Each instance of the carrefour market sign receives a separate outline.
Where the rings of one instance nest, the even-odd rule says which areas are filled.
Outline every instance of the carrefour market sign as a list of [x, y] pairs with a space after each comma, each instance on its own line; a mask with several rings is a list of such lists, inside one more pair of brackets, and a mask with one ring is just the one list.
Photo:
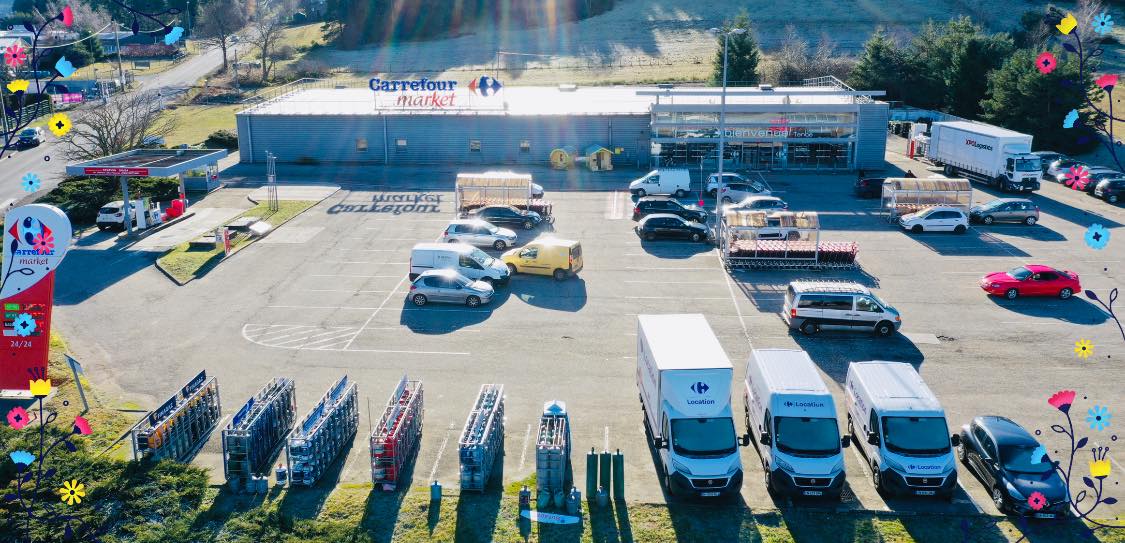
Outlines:
[[[384, 80], [380, 78], [369, 79], [369, 88], [376, 94], [376, 102], [379, 107], [421, 109], [469, 108], [479, 105], [486, 105], [486, 98], [496, 96], [503, 86], [498, 80], [489, 76], [481, 76], [459, 90], [457, 81], [449, 80], [431, 80], [426, 78], [407, 80]], [[483, 99], [476, 103], [478, 97]]]

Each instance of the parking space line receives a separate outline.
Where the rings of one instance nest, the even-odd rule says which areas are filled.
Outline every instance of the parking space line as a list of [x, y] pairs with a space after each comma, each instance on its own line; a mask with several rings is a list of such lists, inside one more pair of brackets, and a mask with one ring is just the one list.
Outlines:
[[859, 463], [861, 469], [864, 473], [866, 478], [870, 480], [872, 476], [871, 472], [867, 465], [866, 460], [861, 456], [856, 447], [851, 447], [853, 454]]
[[376, 309], [371, 307], [341, 306], [314, 306], [292, 305], [268, 305], [267, 308], [305, 309], [338, 309], [342, 310], [346, 309], [351, 310], [371, 310]]
[[362, 290], [340, 289], [301, 289], [302, 291], [309, 292], [339, 292], [362, 293], [393, 293], [396, 291], [382, 290]]
[[[720, 258], [718, 269], [722, 274], [726, 283], [731, 300], [734, 306], [747, 343], [753, 346], [753, 342], [750, 340], [750, 336], [748, 332], [748, 328], [742, 314], [740, 306], [736, 297], [733, 285], [729, 275], [724, 267]], [[714, 249], [714, 254], [718, 255], [718, 249]]]
[[455, 420], [451, 420], [448, 426], [434, 462], [427, 480], [429, 482], [435, 481], [435, 475], [439, 465], [442, 456], [449, 440], [450, 432], [454, 430]]
[[627, 280], [623, 283], [642, 284], [719, 284], [719, 281], [659, 281], [637, 280]]
[[665, 300], [669, 299], [684, 300], [724, 300], [728, 298], [724, 297], [704, 297], [692, 296], [688, 297], [682, 296], [623, 296], [622, 299], [658, 299]]
[[642, 270], [646, 271], [655, 270], [679, 270], [683, 271], [700, 270], [711, 270], [715, 268], [711, 267], [626, 267], [623, 269], [630, 270]]
[[398, 274], [392, 275], [375, 275], [353, 274], [313, 274], [309, 277], [343, 277], [366, 278], [398, 278], [402, 276]]
[[386, 304], [398, 289], [400, 289], [403, 283], [407, 281], [408, 276], [404, 274], [397, 285], [394, 288], [384, 299], [377, 309], [375, 309], [365, 322], [361, 326], [348, 344], [344, 346], [344, 351], [354, 342], [355, 338], [359, 336]]
[[517, 471], [522, 472], [525, 464], [527, 453], [527, 449], [529, 442], [532, 424], [527, 424], [527, 425], [522, 447], [521, 450], [521, 455], [519, 465]]
[[968, 501], [974, 508], [978, 514], [984, 514], [983, 510], [975, 501], [969, 493], [962, 483], [962, 479], [958, 478], [957, 485], [962, 491], [968, 499]]

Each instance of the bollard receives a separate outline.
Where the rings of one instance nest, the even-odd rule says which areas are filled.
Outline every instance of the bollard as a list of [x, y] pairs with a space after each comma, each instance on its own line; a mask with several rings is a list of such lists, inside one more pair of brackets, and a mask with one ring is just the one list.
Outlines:
[[620, 449], [617, 449], [612, 460], [613, 482], [613, 496], [614, 500], [619, 502], [624, 501], [624, 459]]
[[283, 464], [278, 464], [275, 473], [276, 479], [278, 485], [285, 485], [287, 481], [287, 477], [288, 473], [287, 467]]
[[566, 506], [566, 510], [569, 515], [576, 516], [580, 514], [581, 506], [581, 493], [574, 486], [567, 497]]
[[431, 501], [440, 501], [442, 496], [442, 486], [439, 481], [434, 480], [430, 487], [430, 493]]
[[526, 485], [524, 485], [519, 492], [519, 508], [521, 511], [530, 509], [531, 495], [530, 491]]
[[599, 487], [597, 491], [597, 504], [603, 508], [609, 505], [609, 497], [608, 490], [603, 487]]
[[595, 498], [596, 494], [598, 471], [598, 457], [593, 446], [587, 456], [586, 483], [586, 494], [588, 498], [592, 500]]
[[602, 488], [604, 488], [608, 493], [611, 485], [611, 454], [607, 449], [600, 453], [599, 464], [599, 483]]

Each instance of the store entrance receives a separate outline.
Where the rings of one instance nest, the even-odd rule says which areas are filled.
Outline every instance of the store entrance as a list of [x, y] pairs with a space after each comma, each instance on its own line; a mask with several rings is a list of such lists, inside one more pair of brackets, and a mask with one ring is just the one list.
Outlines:
[[753, 171], [764, 171], [785, 168], [784, 159], [784, 144], [778, 143], [758, 142], [742, 143], [741, 162], [743, 166]]

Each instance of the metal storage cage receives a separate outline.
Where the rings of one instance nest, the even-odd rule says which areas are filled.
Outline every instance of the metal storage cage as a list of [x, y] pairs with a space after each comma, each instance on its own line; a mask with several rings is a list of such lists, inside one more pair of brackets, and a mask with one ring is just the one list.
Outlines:
[[963, 209], [967, 214], [972, 205], [972, 190], [970, 181], [966, 179], [932, 178], [889, 178], [883, 181], [882, 192], [881, 209], [889, 214], [888, 219], [892, 222], [902, 215], [916, 212], [928, 207], [939, 206], [948, 206]]
[[546, 403], [540, 421], [536, 441], [536, 460], [537, 486], [540, 493], [545, 492], [551, 497], [569, 490], [570, 460], [571, 443], [569, 421], [565, 403], [557, 400]]
[[483, 492], [487, 484], [497, 457], [503, 454], [504, 436], [504, 407], [503, 384], [484, 384], [481, 389], [473, 408], [468, 417], [459, 441], [460, 477], [460, 489], [465, 490], [473, 490]]
[[373, 429], [369, 439], [371, 459], [372, 480], [375, 488], [390, 491], [396, 490], [403, 473], [404, 467], [417, 452], [421, 438], [424, 412], [424, 402], [422, 381], [416, 380], [410, 381], [404, 374], [388, 401], [383, 414]]
[[222, 432], [224, 472], [227, 481], [233, 491], [251, 490], [250, 486], [255, 477], [268, 476], [273, 460], [294, 424], [296, 415], [295, 385], [292, 379], [275, 377], [244, 405]]
[[181, 462], [189, 462], [204, 444], [219, 420], [221, 411], [218, 382], [216, 377], [207, 378], [205, 370], [201, 372], [159, 408], [151, 412], [134, 427], [132, 433], [134, 460], [141, 458], [151, 458], [155, 460], [169, 459]]
[[357, 385], [344, 376], [332, 386], [326, 394], [302, 421], [296, 432], [287, 439], [287, 456], [290, 481], [293, 485], [313, 486], [355, 436], [358, 426], [358, 399]]
[[820, 228], [818, 215], [814, 212], [776, 212], [729, 210], [724, 213], [720, 224], [719, 245], [724, 262], [728, 268], [812, 269], [845, 269], [857, 267], [856, 259], [858, 248], [856, 242], [834, 242], [820, 241]]
[[532, 199], [532, 175], [512, 172], [489, 171], [481, 173], [458, 173], [455, 185], [455, 210], [459, 217], [465, 217], [471, 210], [493, 204], [510, 205], [519, 209], [537, 212], [547, 220], [551, 220], [553, 205], [544, 199]]

